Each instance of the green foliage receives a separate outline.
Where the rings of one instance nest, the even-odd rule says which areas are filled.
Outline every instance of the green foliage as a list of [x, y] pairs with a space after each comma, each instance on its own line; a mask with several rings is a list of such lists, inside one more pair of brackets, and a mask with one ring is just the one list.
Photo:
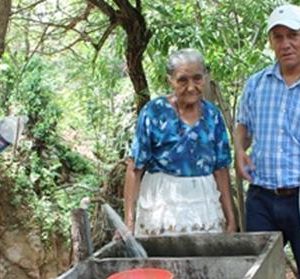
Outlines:
[[2, 59], [0, 66], [0, 106], [3, 113], [5, 114], [6, 110], [5, 108], [8, 108], [10, 104], [9, 102], [11, 93], [14, 87], [15, 78], [13, 66], [8, 64], [9, 60], [6, 53]]
[[46, 66], [39, 57], [34, 56], [28, 63], [25, 70], [22, 74], [20, 83], [18, 85], [16, 93], [16, 100], [22, 104], [23, 111], [29, 118], [29, 131], [31, 136], [38, 140], [48, 143], [54, 140], [56, 126], [61, 114], [61, 110], [55, 102], [54, 94], [51, 89], [50, 82], [44, 69]]
[[267, 36], [264, 32], [267, 17], [271, 10], [277, 3], [271, 0], [267, 1], [261, 0], [257, 1], [249, 0], [243, 1], [223, 0], [218, 2], [206, 1], [197, 2], [169, 1], [163, 3], [158, 1], [146, 3], [149, 10], [147, 16], [149, 24], [154, 33], [147, 52], [149, 58], [148, 71], [154, 91], [165, 92], [168, 87], [165, 81], [165, 58], [175, 49], [190, 47], [197, 48], [203, 53], [212, 75], [213, 79], [219, 82], [225, 102], [232, 108], [231, 114], [234, 115], [237, 99], [241, 92], [246, 78], [251, 74], [267, 65], [272, 60], [268, 53]]
[[167, 83], [165, 70], [166, 60], [170, 52], [176, 49], [191, 47], [199, 47], [201, 44], [201, 38], [198, 34], [199, 29], [196, 24], [197, 20], [194, 13], [195, 3], [189, 1], [185, 2], [181, 1], [167, 1], [163, 2], [159, 1], [149, 2], [145, 4], [147, 8], [146, 18], [153, 35], [147, 50], [149, 61], [146, 65], [147, 75], [150, 80], [150, 86], [153, 91], [164, 92], [168, 91], [169, 87]]
[[[10, 92], [10, 105], [16, 109], [16, 113], [26, 114], [29, 119], [25, 138], [20, 142], [17, 155], [8, 171], [9, 176], [15, 181], [13, 202], [17, 207], [21, 204], [27, 204], [32, 213], [30, 220], [24, 220], [24, 224], [40, 228], [42, 238], [46, 244], [50, 236], [57, 233], [62, 234], [68, 239], [70, 226], [70, 211], [79, 205], [81, 198], [85, 196], [92, 196], [103, 182], [114, 163], [124, 156], [128, 149], [128, 143], [132, 135], [132, 129], [134, 125], [134, 119], [131, 107], [133, 102], [133, 97], [129, 98], [131, 90], [123, 61], [117, 54], [109, 60], [99, 56], [93, 67], [86, 63], [82, 63], [72, 70], [58, 73], [55, 67], [58, 63], [55, 59], [50, 62], [36, 55], [24, 64], [22, 59], [15, 61], [14, 68], [9, 67], [13, 75], [13, 86]], [[97, 162], [89, 160], [68, 146], [62, 139], [66, 135], [61, 132], [70, 130], [70, 125], [79, 135], [81, 144], [93, 151], [94, 158]], [[73, 56], [67, 56], [59, 60], [59, 65], [70, 66], [74, 65]], [[85, 52], [87, 61], [93, 59], [93, 53]], [[13, 62], [8, 58], [8, 65]]]
[[12, 164], [6, 169], [7, 173], [15, 183], [13, 190], [14, 196], [12, 203], [16, 206], [27, 204], [34, 214], [29, 215], [30, 220], [22, 220], [29, 226], [38, 226], [41, 232], [42, 239], [47, 243], [49, 237], [55, 233], [59, 233], [68, 238], [70, 225], [69, 216], [70, 210], [79, 204], [80, 199], [84, 196], [91, 195], [100, 181], [95, 179], [95, 168], [91, 162], [68, 147], [61, 138], [57, 130], [57, 124], [61, 121], [62, 109], [57, 102], [56, 95], [53, 90], [51, 75], [55, 72], [50, 65], [35, 56], [19, 71], [14, 71], [12, 76], [10, 69], [6, 69], [2, 78], [3, 84], [13, 76], [12, 86], [9, 97], [10, 103], [19, 113], [26, 114], [29, 119], [26, 135], [26, 139], [20, 142], [19, 149], [14, 160], [3, 161], [2, 164]]
[[[113, 163], [116, 162], [126, 154], [128, 149], [128, 142], [132, 135], [135, 120], [132, 107], [133, 103], [132, 89], [126, 71], [126, 64], [123, 58], [119, 56], [118, 51], [119, 46], [114, 39], [110, 42], [110, 50], [104, 50], [92, 66], [88, 64], [83, 64], [74, 71], [69, 71], [67, 78], [71, 84], [76, 84], [76, 90], [67, 100], [69, 104], [71, 99], [72, 106], [80, 110], [81, 119], [76, 128], [83, 134], [83, 141], [91, 142], [91, 149], [101, 165], [100, 174], [105, 175]], [[69, 118], [74, 111], [72, 107], [70, 111], [66, 110], [65, 116]], [[94, 56], [86, 52], [87, 60]], [[71, 58], [67, 57], [68, 64]], [[73, 121], [72, 126], [75, 126]]]

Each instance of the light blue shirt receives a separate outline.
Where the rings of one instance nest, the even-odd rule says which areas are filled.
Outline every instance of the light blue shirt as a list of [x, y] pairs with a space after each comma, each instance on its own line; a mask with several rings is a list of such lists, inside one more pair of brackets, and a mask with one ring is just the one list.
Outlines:
[[207, 101], [201, 101], [202, 117], [193, 125], [185, 124], [178, 116], [175, 110], [166, 97], [159, 97], [147, 103], [141, 111], [139, 115], [136, 132], [132, 147], [131, 156], [134, 160], [136, 168], [140, 169], [144, 167], [149, 173], [161, 172], [177, 176], [198, 176], [209, 175], [219, 168], [226, 167], [230, 164], [231, 160], [228, 138], [223, 119], [220, 112], [214, 105]]
[[300, 186], [300, 80], [292, 85], [287, 86], [280, 72], [278, 63], [252, 75], [247, 82], [241, 99], [237, 117], [237, 122], [246, 126], [253, 141], [251, 157], [256, 168], [251, 174], [253, 180], [252, 183], [263, 186], [267, 188], [290, 187]]

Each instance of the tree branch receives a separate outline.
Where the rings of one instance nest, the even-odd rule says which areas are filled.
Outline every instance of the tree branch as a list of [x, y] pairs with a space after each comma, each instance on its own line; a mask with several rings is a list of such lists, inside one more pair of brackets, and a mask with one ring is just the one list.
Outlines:
[[50, 52], [44, 52], [46, 51], [40, 52], [46, 55], [52, 55], [63, 52], [63, 51], [70, 50], [72, 51], [72, 47], [78, 43], [79, 42], [83, 40], [80, 36], [80, 38], [78, 38], [68, 45], [60, 49]]
[[46, 0], [40, 0], [32, 4], [30, 4], [30, 5], [15, 11], [11, 12], [11, 15], [18, 14], [18, 13], [22, 13], [23, 11], [30, 10], [36, 6], [44, 2], [46, 2]]
[[73, 29], [80, 21], [87, 20], [88, 17], [91, 11], [94, 7], [95, 6], [90, 3], [87, 3], [87, 5], [83, 13], [82, 14], [75, 17], [71, 20], [71, 22], [67, 25], [69, 29]]
[[104, 1], [102, 0], [88, 0], [88, 1], [96, 6], [106, 15], [110, 18], [111, 18], [111, 19], [116, 17], [116, 11], [109, 5]]
[[88, 0], [99, 8], [103, 13], [109, 17], [112, 25], [121, 25], [127, 36], [126, 56], [128, 71], [131, 80], [136, 94], [137, 94], [137, 111], [139, 111], [146, 102], [150, 99], [149, 94], [148, 86], [142, 62], [143, 58], [143, 54], [151, 37], [151, 33], [148, 29], [144, 18], [140, 11], [141, 9], [140, 0], [136, 0], [137, 8], [133, 7], [128, 0], [112, 0], [120, 10], [115, 10], [103, 0]]
[[142, 9], [141, 2], [140, 0], [136, 0], [136, 7], [137, 11], [141, 13]]
[[[81, 31], [75, 28], [77, 23], [75, 24], [62, 24], [49, 22], [45, 22], [28, 18], [22, 18], [22, 19], [27, 21], [30, 22], [38, 23], [40, 25], [45, 25], [47, 28], [50, 27], [60, 28], [64, 30], [60, 35], [61, 35], [71, 30], [79, 34], [83, 41], [85, 41], [91, 43], [91, 44], [97, 51], [97, 45], [93, 40], [89, 34], [93, 32], [98, 31], [99, 28], [96, 29], [98, 30], [93, 30], [89, 32], [83, 31]], [[50, 36], [51, 34], [51, 32], [50, 32], [46, 35]], [[53, 31], [58, 31], [56, 30], [55, 30]]]
[[125, 10], [127, 15], [128, 15], [133, 12], [132, 11], [134, 8], [128, 0], [114, 0], [115, 4], [119, 7], [123, 14]]
[[[82, 14], [78, 15], [74, 17], [66, 19], [69, 21], [69, 22], [65, 24], [60, 24], [49, 22], [45, 22], [41, 20], [36, 20], [29, 18], [20, 18], [27, 21], [29, 21], [34, 22], [39, 24], [51, 26], [55, 27], [62, 28], [66, 29], [66, 31], [71, 30], [71, 29], [77, 31], [75, 32], [79, 32], [79, 31], [75, 29], [76, 25], [80, 22], [85, 20], [86, 21], [91, 11], [94, 7], [91, 3], [87, 3], [87, 5]], [[39, 2], [46, 1], [44, 0], [43, 0]], [[15, 18], [18, 19], [18, 18], [19, 17]]]
[[118, 24], [116, 23], [111, 23], [107, 28], [97, 44], [95, 48], [96, 50], [96, 52], [92, 62], [94, 64], [98, 56], [98, 54], [100, 51], [106, 40], [115, 28], [116, 28]]
[[37, 51], [40, 45], [42, 44], [47, 33], [47, 31], [49, 27], [47, 26], [46, 26], [39, 40], [34, 49], [31, 53], [28, 59], [26, 64], [24, 65], [24, 69], [25, 69], [28, 63], [32, 57]]

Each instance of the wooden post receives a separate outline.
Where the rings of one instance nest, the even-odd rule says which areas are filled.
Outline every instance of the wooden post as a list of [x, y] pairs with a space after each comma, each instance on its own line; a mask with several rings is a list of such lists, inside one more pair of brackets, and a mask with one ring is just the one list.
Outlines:
[[236, 174], [236, 187], [237, 193], [238, 213], [238, 217], [240, 232], [244, 232], [245, 230], [245, 211], [244, 206], [245, 206], [244, 202], [243, 183], [242, 179]]
[[[210, 74], [206, 78], [206, 86], [204, 90], [204, 98], [216, 104], [221, 110], [227, 127], [230, 134], [231, 140], [233, 144], [233, 131], [234, 123], [233, 118], [229, 104], [226, 103], [223, 98], [218, 83], [214, 80], [211, 79]], [[235, 178], [236, 194], [237, 204], [234, 203], [235, 218], [238, 224], [240, 230], [242, 233], [245, 229], [244, 205], [243, 183], [241, 178], [236, 175]]]
[[90, 226], [88, 218], [88, 215], [85, 209], [81, 208], [77, 208], [72, 211], [71, 217], [72, 221], [72, 230], [71, 230], [73, 250], [73, 264], [76, 264], [81, 261], [86, 259], [87, 258], [92, 255], [93, 250], [93, 246], [91, 238]]

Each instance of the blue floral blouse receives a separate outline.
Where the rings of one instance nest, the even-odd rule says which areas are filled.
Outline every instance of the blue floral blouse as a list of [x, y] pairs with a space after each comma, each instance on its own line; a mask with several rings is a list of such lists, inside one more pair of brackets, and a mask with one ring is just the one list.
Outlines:
[[231, 163], [231, 158], [228, 138], [223, 119], [219, 110], [211, 103], [205, 100], [201, 101], [202, 116], [194, 125], [189, 125], [183, 122], [178, 116], [176, 111], [169, 102], [167, 97], [163, 96], [150, 101], [146, 104], [139, 114], [135, 136], [132, 144], [131, 155], [135, 163], [135, 168], [140, 169], [145, 168], [149, 173], [161, 172], [177, 176], [200, 176], [209, 175], [219, 168], [226, 167]]

